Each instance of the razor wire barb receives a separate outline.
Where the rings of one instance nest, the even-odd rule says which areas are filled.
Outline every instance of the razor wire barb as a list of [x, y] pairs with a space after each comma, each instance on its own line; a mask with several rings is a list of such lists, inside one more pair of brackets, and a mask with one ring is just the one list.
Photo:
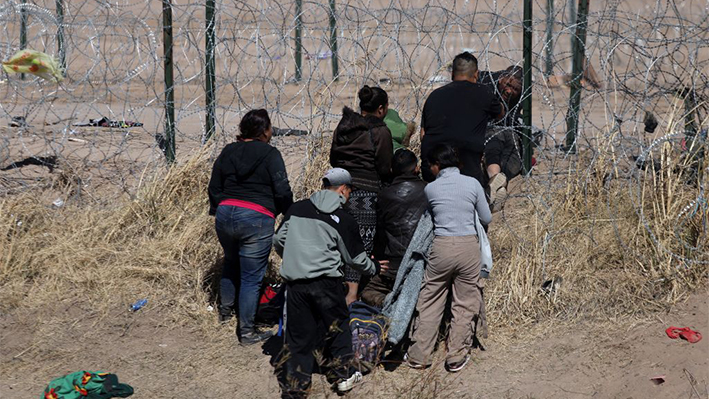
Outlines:
[[[391, 104], [407, 121], [418, 121], [427, 94], [449, 80], [448, 64], [457, 53], [467, 50], [478, 56], [482, 70], [501, 70], [511, 65], [522, 66], [523, 0], [477, 1], [443, 0], [434, 4], [420, 0], [214, 1], [214, 26], [208, 25], [205, 1], [172, 1], [176, 160], [188, 158], [213, 133], [217, 149], [235, 138], [239, 117], [252, 108], [267, 108], [278, 130], [289, 134], [274, 138], [295, 179], [339, 120], [343, 106], [356, 107], [356, 90], [364, 84], [379, 85], [389, 91]], [[25, 46], [64, 59], [67, 78], [58, 86], [30, 76], [1, 75], [0, 130], [0, 194], [9, 195], [52, 185], [52, 169], [69, 170], [80, 188], [63, 200], [83, 201], [82, 193], [93, 192], [92, 200], [107, 202], [121, 194], [134, 195], [145, 173], [159, 173], [164, 169], [165, 83], [163, 79], [162, 2], [146, 0], [64, 0], [60, 14], [54, 0], [0, 1], [0, 53], [4, 61]], [[649, 173], [637, 165], [659, 159], [666, 143], [697, 148], [697, 158], [706, 151], [709, 69], [709, 5], [703, 0], [589, 2], [584, 80], [575, 146], [591, 158], [584, 164], [563, 149], [566, 132], [572, 52], [571, 43], [576, 31], [576, 4], [573, 0], [533, 1], [533, 98], [536, 166], [530, 179], [550, 191], [564, 183], [572, 170], [590, 180], [593, 170], [611, 169], [626, 192], [636, 200], [639, 217], [653, 234], [639, 201]], [[678, 226], [706, 213], [706, 162], [694, 162], [695, 185], [700, 193], [677, 214]], [[209, 30], [214, 29], [214, 75], [212, 99], [216, 126], [206, 125], [206, 48]], [[547, 211], [552, 210], [551, 198], [524, 185], [514, 197], [537, 199]], [[643, 133], [643, 123], [649, 112], [661, 120], [657, 134]], [[560, 231], [551, 214], [544, 244]], [[89, 126], [102, 117], [115, 122], [111, 127]], [[679, 262], [707, 262], [672, 253]], [[705, 254], [707, 250], [683, 241], [685, 248]], [[600, 149], [612, 147], [614, 158], [606, 157]], [[514, 225], [505, 219], [506, 226], [514, 232]]]

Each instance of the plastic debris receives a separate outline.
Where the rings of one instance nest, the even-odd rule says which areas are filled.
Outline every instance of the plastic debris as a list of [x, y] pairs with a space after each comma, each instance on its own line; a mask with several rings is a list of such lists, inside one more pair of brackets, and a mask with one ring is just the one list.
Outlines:
[[63, 80], [63, 72], [57, 60], [53, 57], [47, 54], [35, 50], [25, 49], [18, 52], [7, 61], [2, 63], [4, 70], [8, 73], [25, 73], [34, 75], [46, 80], [58, 83]]
[[134, 312], [138, 311], [139, 310], [147, 304], [147, 299], [140, 299], [132, 305], [131, 306], [130, 310]]

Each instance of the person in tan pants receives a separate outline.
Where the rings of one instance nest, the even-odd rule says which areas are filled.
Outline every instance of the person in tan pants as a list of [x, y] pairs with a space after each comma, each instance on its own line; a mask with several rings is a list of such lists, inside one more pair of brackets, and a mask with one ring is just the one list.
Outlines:
[[437, 176], [435, 181], [429, 184], [425, 190], [434, 219], [434, 240], [417, 305], [418, 316], [413, 326], [412, 344], [405, 358], [407, 365], [413, 368], [424, 368], [431, 365], [433, 351], [449, 293], [452, 293], [451, 311], [452, 317], [450, 331], [447, 342], [446, 369], [451, 372], [458, 372], [470, 361], [469, 352], [472, 345], [473, 319], [480, 312], [482, 298], [479, 279], [481, 266], [480, 247], [475, 228], [475, 218], [479, 217], [482, 224], [488, 225], [491, 221], [491, 214], [481, 185], [477, 180], [460, 174], [456, 150], [452, 147], [444, 144], [434, 148], [429, 155], [432, 173]]

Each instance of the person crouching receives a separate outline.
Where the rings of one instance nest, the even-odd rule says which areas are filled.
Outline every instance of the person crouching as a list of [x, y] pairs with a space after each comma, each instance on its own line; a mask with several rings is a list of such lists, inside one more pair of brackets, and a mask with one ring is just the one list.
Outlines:
[[362, 380], [362, 374], [351, 365], [353, 352], [345, 287], [343, 283], [343, 269], [346, 264], [364, 275], [376, 275], [383, 267], [386, 271], [387, 262], [380, 263], [367, 257], [356, 220], [341, 207], [349, 200], [352, 179], [348, 171], [340, 168], [328, 170], [323, 179], [323, 188], [308, 199], [297, 202], [291, 206], [273, 240], [276, 251], [283, 259], [280, 273], [286, 283], [286, 309], [287, 318], [285, 327], [286, 381], [282, 389], [284, 398], [297, 398], [307, 396], [315, 360], [314, 351], [323, 347], [319, 341], [318, 326], [324, 326], [328, 329], [325, 341], [326, 352], [331, 353], [330, 367], [338, 377], [337, 390], [343, 392], [351, 390], [355, 384]]

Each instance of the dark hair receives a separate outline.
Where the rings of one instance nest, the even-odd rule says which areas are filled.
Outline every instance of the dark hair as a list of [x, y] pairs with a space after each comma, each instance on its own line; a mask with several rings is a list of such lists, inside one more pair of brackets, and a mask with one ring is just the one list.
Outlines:
[[399, 176], [408, 173], [412, 173], [415, 169], [418, 163], [418, 160], [414, 152], [403, 148], [396, 151], [393, 156], [392, 163], [392, 171], [394, 176]]
[[385, 90], [384, 90], [379, 87], [372, 87], [365, 85], [358, 93], [358, 97], [360, 101], [360, 110], [367, 112], [375, 112], [380, 106], [384, 106], [388, 104], [388, 96]]
[[503, 77], [509, 76], [520, 80], [521, 81], [523, 77], [523, 70], [520, 66], [512, 65], [507, 68], [501, 75]]
[[452, 74], [454, 77], [459, 76], [463, 76], [472, 77], [474, 73], [478, 70], [478, 62], [477, 58], [468, 52], [463, 52], [455, 57], [452, 64]]
[[459, 167], [459, 158], [457, 148], [445, 143], [442, 143], [435, 146], [429, 153], [427, 157], [428, 161], [430, 165], [438, 164], [441, 170], [450, 167]]
[[265, 133], [271, 126], [271, 122], [268, 113], [265, 109], [256, 109], [248, 112], [244, 115], [239, 124], [240, 137], [244, 139], [256, 139]]

